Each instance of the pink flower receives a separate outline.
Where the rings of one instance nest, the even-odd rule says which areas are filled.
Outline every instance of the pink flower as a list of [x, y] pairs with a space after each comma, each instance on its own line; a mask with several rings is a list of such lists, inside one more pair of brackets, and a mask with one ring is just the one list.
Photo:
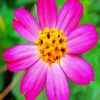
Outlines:
[[82, 58], [77, 55], [82, 54], [88, 51], [94, 47], [98, 40], [98, 33], [96, 32], [96, 28], [92, 25], [89, 24], [79, 25], [79, 23], [82, 17], [83, 9], [82, 5], [79, 0], [68, 0], [62, 7], [59, 13], [58, 13], [56, 5], [55, 0], [39, 0], [37, 6], [37, 11], [39, 23], [37, 22], [36, 21], [34, 17], [26, 10], [22, 8], [18, 8], [14, 13], [15, 17], [16, 17], [13, 21], [13, 25], [15, 30], [24, 38], [29, 41], [33, 43], [31, 44], [21, 44], [13, 47], [9, 49], [5, 52], [3, 56], [5, 61], [8, 62], [7, 66], [10, 71], [15, 72], [26, 69], [27, 70], [23, 79], [22, 80], [20, 88], [21, 93], [25, 94], [25, 96], [26, 100], [34, 100], [39, 94], [43, 88], [44, 87], [45, 87], [48, 100], [69, 100], [69, 94], [70, 96], [68, 82], [66, 78], [66, 76], [72, 80], [74, 82], [80, 85], [85, 85], [89, 83], [94, 80], [94, 72], [90, 64]]

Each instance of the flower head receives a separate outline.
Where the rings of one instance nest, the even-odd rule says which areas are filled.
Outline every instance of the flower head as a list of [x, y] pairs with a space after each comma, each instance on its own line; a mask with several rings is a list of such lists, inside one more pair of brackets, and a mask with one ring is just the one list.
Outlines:
[[69, 0], [65, 2], [61, 9], [59, 13], [58, 12], [56, 5], [55, 0], [38, 0], [37, 9], [39, 24], [35, 19], [29, 12], [23, 8], [19, 8], [15, 10], [14, 14], [16, 18], [14, 19], [13, 20], [13, 24], [14, 28], [22, 37], [31, 42], [33, 43], [31, 44], [21, 44], [13, 47], [4, 52], [3, 56], [5, 61], [8, 62], [7, 66], [10, 71], [15, 72], [26, 69], [27, 70], [21, 83], [20, 90], [25, 96], [26, 100], [34, 100], [39, 94], [43, 88], [44, 87], [45, 87], [46, 93], [48, 100], [69, 100], [69, 88], [66, 76], [68, 77], [74, 82], [81, 85], [85, 85], [89, 83], [94, 80], [94, 72], [90, 64], [82, 58], [78, 56], [78, 55], [86, 52], [93, 48], [96, 43], [97, 43], [98, 39], [98, 33], [96, 32], [96, 28], [92, 25], [89, 24], [79, 25], [79, 23], [82, 17], [83, 9], [82, 5], [79, 0]]
[[55, 62], [58, 62], [59, 65], [60, 59], [60, 58], [65, 56], [65, 55], [68, 51], [68, 49], [66, 45], [67, 36], [65, 36], [63, 35], [63, 31], [59, 30], [61, 31], [57, 31], [55, 28], [49, 29], [50, 28], [46, 28], [42, 31], [43, 30], [39, 31], [39, 39], [34, 42], [38, 45], [38, 49], [40, 53], [39, 58], [42, 58], [44, 62], [48, 63], [50, 65]]

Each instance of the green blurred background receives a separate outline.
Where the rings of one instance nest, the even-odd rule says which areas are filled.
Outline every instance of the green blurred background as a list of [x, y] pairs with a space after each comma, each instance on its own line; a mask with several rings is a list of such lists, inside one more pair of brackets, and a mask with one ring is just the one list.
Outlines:
[[[17, 44], [24, 43], [28, 43], [27, 41], [22, 38], [17, 34], [13, 28], [12, 23], [12, 18], [14, 18], [14, 17], [13, 13], [15, 9], [19, 7], [23, 7], [27, 9], [36, 17], [36, 6], [37, 0], [0, 0], [0, 93], [10, 84], [19, 73], [12, 73], [8, 71], [1, 72], [4, 68], [5, 70], [6, 64], [3, 60], [2, 57], [3, 52], [8, 48]], [[70, 87], [70, 91], [71, 95], [70, 96], [70, 100], [100, 100], [100, 38], [99, 40], [99, 41], [95, 47], [90, 51], [82, 55], [93, 67], [95, 72], [95, 81], [86, 86], [80, 86], [76, 84], [69, 81]], [[81, 0], [81, 1], [83, 4], [84, 8], [84, 12], [83, 17], [80, 23], [82, 24], [86, 23], [90, 23], [95, 25], [97, 27], [97, 31], [100, 32], [100, 0]], [[11, 91], [3, 100], [24, 100], [24, 98], [22, 94], [21, 96], [19, 89], [21, 78], [20, 79], [16, 84], [15, 86]], [[45, 97], [45, 92], [44, 89], [38, 97], [37, 100], [47, 100], [46, 95]], [[66, 0], [56, 0], [57, 2], [58, 9], [60, 9], [62, 5], [65, 1]], [[100, 37], [100, 35], [98, 36]]]

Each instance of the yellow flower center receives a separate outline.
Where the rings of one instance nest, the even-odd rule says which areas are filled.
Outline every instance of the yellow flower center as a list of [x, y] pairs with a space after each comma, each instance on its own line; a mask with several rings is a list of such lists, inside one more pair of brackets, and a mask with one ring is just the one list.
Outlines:
[[58, 62], [56, 63], [60, 64], [60, 58], [65, 56], [65, 55], [68, 51], [68, 49], [66, 45], [67, 36], [64, 36], [63, 34], [63, 30], [61, 30], [59, 31], [54, 28], [50, 29], [47, 27], [43, 30], [39, 30], [39, 37], [37, 41], [36, 39], [35, 43], [38, 45], [38, 49], [40, 53], [39, 58], [42, 58], [44, 62], [48, 63], [50, 65], [55, 62]]

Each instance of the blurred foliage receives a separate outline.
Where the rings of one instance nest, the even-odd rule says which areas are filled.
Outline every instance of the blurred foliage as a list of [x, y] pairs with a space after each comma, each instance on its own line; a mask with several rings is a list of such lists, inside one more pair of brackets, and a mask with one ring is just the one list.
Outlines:
[[[35, 5], [37, 2], [37, 0], [0, 0], [0, 67], [2, 67], [6, 64], [5, 63], [2, 58], [2, 55], [5, 49], [6, 50], [8, 48], [17, 44], [24, 43], [28, 43], [27, 41], [22, 38], [17, 34], [13, 28], [12, 24], [12, 20], [14, 17], [13, 13], [15, 9], [19, 7], [23, 7], [27, 9], [37, 18], [36, 14], [36, 10]], [[73, 83], [69, 80], [70, 87], [70, 91], [71, 95], [70, 96], [70, 100], [100, 100], [100, 70], [99, 72], [100, 66], [100, 61], [99, 63], [100, 57], [100, 38], [97, 45], [90, 51], [82, 55], [93, 67], [95, 72], [95, 81], [86, 86], [80, 86], [74, 83]], [[81, 24], [88, 23], [94, 24], [97, 28], [97, 31], [100, 32], [100, 0], [81, 0], [81, 1], [83, 4], [84, 8], [84, 12], [83, 17], [81, 21]], [[10, 100], [14, 100], [14, 99], [18, 100], [24, 100], [24, 98], [22, 94], [21, 96], [19, 89], [20, 85], [20, 81], [13, 89], [11, 92], [12, 94], [10, 98]], [[4, 72], [6, 73], [0, 73], [0, 92], [4, 90], [4, 88], [8, 85], [4, 86], [5, 81], [6, 82], [7, 82], [5, 77], [10, 73], [8, 72]], [[38, 96], [37, 100], [47, 100], [46, 95], [44, 89], [41, 94]], [[64, 0], [56, 0], [57, 2], [58, 9], [60, 9], [63, 4], [66, 1]], [[9, 81], [12, 81], [16, 74], [15, 72], [15, 74], [11, 74], [11, 77], [9, 78], [13, 78]], [[100, 37], [100, 33], [99, 36]], [[13, 99], [11, 98], [15, 98]]]

